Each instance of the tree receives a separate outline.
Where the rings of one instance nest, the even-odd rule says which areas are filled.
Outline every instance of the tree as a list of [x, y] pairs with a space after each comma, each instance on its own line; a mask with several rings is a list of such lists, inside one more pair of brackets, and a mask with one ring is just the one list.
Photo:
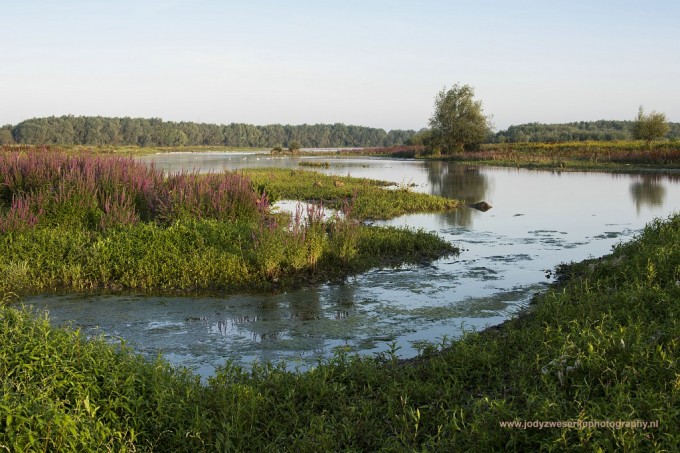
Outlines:
[[633, 124], [632, 132], [635, 139], [643, 140], [646, 141], [648, 146], [651, 147], [651, 142], [656, 139], [662, 138], [669, 132], [670, 128], [665, 116], [665, 114], [656, 112], [654, 111], [646, 115], [642, 106], [640, 106], [637, 116]]
[[296, 140], [292, 140], [291, 142], [290, 140], [288, 147], [290, 152], [293, 153], [297, 153], [300, 151], [301, 147], [300, 143]]
[[0, 145], [13, 144], [12, 126], [8, 124], [0, 128]]
[[15, 126], [1, 126], [0, 131], [0, 139], [2, 143], [10, 141], [10, 134], [18, 143], [47, 144], [170, 146], [195, 145], [265, 147], [295, 141], [302, 147], [319, 147], [340, 146], [361, 147], [400, 144], [416, 133], [413, 131], [394, 130], [388, 133], [381, 129], [356, 126], [348, 126], [340, 123], [331, 125], [325, 124], [291, 126], [275, 125], [259, 126], [237, 123], [226, 125], [186, 122], [170, 122], [155, 118], [148, 119], [138, 118], [118, 118], [70, 116], [27, 119]]
[[405, 144], [409, 146], [424, 146], [428, 148], [432, 146], [432, 130], [423, 128], [414, 135], [409, 138], [409, 139], [405, 141]]
[[484, 116], [481, 101], [474, 101], [474, 88], [468, 85], [461, 86], [457, 84], [448, 90], [442, 89], [435, 99], [434, 113], [429, 122], [432, 132], [432, 144], [446, 153], [461, 151], [467, 146], [474, 145], [481, 143], [487, 138], [491, 129], [490, 117]]

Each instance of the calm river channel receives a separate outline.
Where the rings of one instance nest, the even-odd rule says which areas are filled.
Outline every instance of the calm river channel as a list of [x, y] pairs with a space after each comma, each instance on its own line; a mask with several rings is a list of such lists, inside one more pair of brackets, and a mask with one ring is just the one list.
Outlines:
[[285, 360], [289, 369], [309, 367], [341, 346], [362, 354], [370, 354], [398, 347], [398, 355], [405, 358], [416, 355], [419, 342], [455, 338], [465, 330], [479, 329], [498, 324], [526, 306], [533, 295], [551, 282], [548, 272], [561, 263], [606, 255], [616, 243], [633, 237], [645, 224], [656, 217], [666, 217], [680, 206], [680, 175], [575, 173], [458, 165], [445, 162], [364, 158], [310, 157], [278, 157], [249, 153], [179, 153], [147, 156], [139, 159], [169, 172], [184, 170], [219, 171], [251, 167], [298, 167], [301, 160], [328, 162], [330, 167], [319, 170], [325, 173], [387, 180], [406, 185], [416, 184], [412, 190], [475, 202], [485, 200], [494, 207], [484, 213], [466, 207], [445, 214], [422, 214], [405, 216], [379, 223], [433, 231], [461, 248], [460, 255], [425, 264], [375, 270], [345, 279], [343, 283], [321, 285], [273, 295], [232, 294], [209, 297], [85, 296], [40, 296], [28, 298], [23, 302], [48, 311], [54, 325], [73, 325], [89, 335], [102, 335], [115, 341], [123, 339], [143, 354], [154, 357], [160, 353], [171, 363], [186, 366], [205, 378], [228, 359], [246, 366], [254, 361]]

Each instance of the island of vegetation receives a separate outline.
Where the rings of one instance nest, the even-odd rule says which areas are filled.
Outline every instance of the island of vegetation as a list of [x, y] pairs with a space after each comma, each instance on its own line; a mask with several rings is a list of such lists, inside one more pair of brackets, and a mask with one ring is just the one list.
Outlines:
[[[380, 265], [430, 260], [456, 251], [453, 246], [428, 232], [366, 226], [359, 221], [410, 212], [454, 209], [456, 201], [402, 190], [386, 190], [377, 181], [327, 177], [309, 172], [268, 170], [264, 173], [250, 172], [252, 178], [242, 173], [207, 174], [185, 173], [167, 175], [130, 158], [85, 154], [69, 155], [56, 150], [13, 147], [0, 152], [0, 289], [19, 293], [60, 290], [120, 289], [183, 291], [271, 290], [308, 282], [333, 279]], [[276, 214], [270, 210], [270, 193], [315, 202], [304, 217]], [[328, 220], [323, 220], [323, 203], [341, 211]]]

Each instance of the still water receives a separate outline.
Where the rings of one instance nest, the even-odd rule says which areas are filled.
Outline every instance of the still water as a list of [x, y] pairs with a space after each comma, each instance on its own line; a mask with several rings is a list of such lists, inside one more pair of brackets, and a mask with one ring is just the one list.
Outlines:
[[305, 369], [341, 346], [362, 354], [373, 354], [397, 345], [400, 357], [415, 356], [419, 342], [455, 338], [464, 331], [498, 324], [526, 306], [533, 294], [544, 289], [551, 279], [546, 273], [562, 262], [578, 261], [607, 254], [613, 245], [632, 236], [654, 217], [666, 217], [680, 206], [680, 176], [556, 172], [460, 165], [441, 162], [360, 158], [313, 157], [277, 157], [248, 153], [194, 153], [145, 156], [142, 160], [170, 172], [183, 170], [220, 171], [251, 167], [280, 167], [299, 168], [299, 161], [310, 160], [330, 163], [324, 173], [381, 179], [412, 186], [413, 190], [476, 202], [484, 200], [494, 207], [484, 213], [466, 207], [444, 214], [409, 215], [378, 223], [431, 230], [461, 248], [461, 254], [433, 262], [390, 269], [376, 269], [335, 284], [326, 284], [273, 295], [217, 295], [213, 297], [77, 296], [38, 296], [24, 301], [48, 311], [55, 325], [70, 324], [91, 335], [102, 335], [115, 341], [122, 338], [145, 355], [155, 356], [160, 353], [172, 363], [186, 366], [206, 378], [228, 359], [247, 366], [254, 361], [286, 360], [289, 368]]

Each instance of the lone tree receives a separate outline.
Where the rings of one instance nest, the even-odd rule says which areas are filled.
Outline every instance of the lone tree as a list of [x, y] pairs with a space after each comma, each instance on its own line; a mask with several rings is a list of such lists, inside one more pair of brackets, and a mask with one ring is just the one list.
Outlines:
[[491, 128], [490, 117], [483, 115], [482, 102], [474, 100], [474, 88], [468, 85], [461, 85], [456, 84], [448, 90], [442, 89], [435, 99], [434, 113], [429, 122], [432, 132], [432, 145], [445, 153], [463, 151], [466, 146], [475, 145], [481, 143], [487, 138]]
[[301, 147], [300, 143], [296, 140], [292, 140], [291, 142], [290, 140], [288, 147], [290, 152], [293, 153], [297, 153], [300, 151]]
[[640, 106], [637, 116], [633, 124], [632, 132], [635, 139], [644, 140], [650, 148], [653, 140], [661, 138], [669, 132], [669, 126], [666, 119], [665, 114], [656, 112], [654, 111], [646, 115], [642, 106]]

